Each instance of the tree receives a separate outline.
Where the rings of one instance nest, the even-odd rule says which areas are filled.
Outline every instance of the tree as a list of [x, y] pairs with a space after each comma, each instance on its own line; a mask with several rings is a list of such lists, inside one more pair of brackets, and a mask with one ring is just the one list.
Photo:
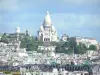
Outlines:
[[89, 50], [97, 50], [97, 47], [94, 45], [90, 45], [89, 48]]
[[26, 48], [27, 51], [30, 51], [37, 50], [37, 45], [34, 37], [32, 36], [26, 36], [21, 40], [21, 44], [20, 47], [22, 48]]
[[57, 45], [56, 49], [55, 47], [55, 52], [58, 53], [63, 53], [64, 52], [63, 48], [59, 45]]
[[69, 44], [69, 50], [72, 51], [74, 51], [72, 52], [76, 54], [77, 48], [77, 43], [75, 38], [73, 37], [69, 38], [69, 42], [68, 40]]
[[83, 54], [87, 52], [87, 46], [86, 48], [85, 44], [81, 43], [80, 42], [78, 46], [77, 44], [76, 54]]
[[8, 35], [5, 33], [4, 33], [1, 38], [1, 42], [8, 43], [9, 41]]
[[76, 38], [72, 37], [70, 38], [69, 39], [69, 47], [73, 49], [74, 51], [75, 49], [77, 44], [75, 39]]
[[63, 47], [70, 47], [69, 44], [68, 40], [67, 43], [66, 41], [63, 45]]
[[[76, 44], [75, 38], [69, 38], [69, 40], [62, 44], [58, 44], [56, 48], [56, 52], [59, 53], [72, 54], [76, 48], [77, 42]], [[59, 41], [59, 43], [60, 43], [60, 42]]]
[[[67, 40], [69, 41], [66, 41], [66, 42], [62, 44], [58, 44], [56, 47], [56, 53], [61, 53], [70, 54], [74, 53], [75, 54], [82, 54], [86, 53], [88, 49], [85, 44], [84, 45], [81, 41], [78, 45], [75, 38], [73, 37], [72, 37]], [[60, 43], [60, 42], [59, 41], [59, 43]], [[94, 47], [93, 48], [94, 50]]]
[[[35, 37], [33, 36], [31, 36], [25, 35], [23, 39], [22, 38], [20, 47], [22, 48], [26, 48], [27, 51], [37, 51], [38, 47], [38, 46], [43, 45], [43, 42], [41, 41], [37, 41]], [[38, 50], [38, 52], [39, 52], [39, 51]]]

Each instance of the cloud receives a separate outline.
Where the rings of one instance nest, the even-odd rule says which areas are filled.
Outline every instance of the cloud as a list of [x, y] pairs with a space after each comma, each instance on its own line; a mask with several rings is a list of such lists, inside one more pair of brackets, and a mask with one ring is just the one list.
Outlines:
[[[66, 26], [69, 27], [79, 27], [77, 28], [84, 26], [100, 26], [100, 14], [83, 14], [69, 13], [62, 13], [58, 14], [52, 14], [52, 17], [51, 15], [53, 22], [56, 24], [54, 25], [61, 25], [57, 27], [61, 27], [65, 28]], [[59, 23], [60, 21], [60, 24]]]
[[0, 9], [2, 10], [13, 11], [18, 9], [18, 0], [0, 0]]
[[[99, 26], [100, 28], [100, 14], [85, 14], [69, 13], [51, 13], [53, 14], [49, 14], [51, 15], [51, 19], [56, 29], [63, 32], [69, 29], [76, 28], [74, 29], [78, 30], [83, 27], [85, 27], [86, 29], [87, 26], [90, 27], [94, 26], [97, 27]], [[14, 16], [10, 16], [12, 17], [6, 15], [5, 17], [1, 18], [1, 20], [0, 25], [4, 25], [2, 24], [6, 25], [13, 26], [13, 27], [19, 25], [19, 26], [23, 26], [25, 27], [26, 25], [26, 28], [35, 28], [33, 27], [37, 28], [37, 31], [39, 27], [42, 23], [45, 16], [45, 12], [44, 14], [38, 13], [32, 13], [28, 12], [30, 13], [21, 12], [20, 14], [16, 13], [17, 14], [11, 14]]]
[[91, 5], [96, 4], [100, 4], [100, 0], [62, 0], [68, 4], [75, 4], [73, 5], [77, 4], [75, 5], [87, 4], [93, 4]]
[[63, 35], [61, 34], [66, 33], [70, 36], [81, 36], [88, 37], [92, 37], [100, 41], [100, 36], [98, 35], [100, 31], [100, 14], [85, 14], [79, 13], [81, 14], [73, 13], [60, 13], [56, 14], [51, 14], [51, 16], [53, 23], [59, 34], [59, 35]]

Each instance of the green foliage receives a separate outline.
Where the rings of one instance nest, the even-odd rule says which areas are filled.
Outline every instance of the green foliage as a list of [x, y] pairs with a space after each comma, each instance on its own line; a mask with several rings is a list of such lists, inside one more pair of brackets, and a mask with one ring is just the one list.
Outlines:
[[50, 45], [55, 46], [59, 45], [57, 44], [62, 44], [64, 42], [57, 43], [59, 42], [50, 42]]
[[68, 54], [72, 54], [76, 48], [76, 42], [74, 38], [68, 38], [70, 39], [61, 45], [59, 43], [56, 48], [56, 53], [63, 53]]
[[74, 37], [70, 38], [69, 39], [69, 47], [73, 49], [74, 50], [75, 49], [77, 44]]
[[77, 48], [76, 53], [79, 54], [83, 54], [87, 52], [87, 46], [86, 48], [85, 44], [81, 43], [80, 42], [78, 46], [77, 44]]
[[9, 71], [0, 71], [1, 72], [5, 73], [6, 74], [11, 74], [11, 72]]
[[5, 33], [4, 33], [1, 38], [1, 42], [8, 43], [9, 41], [9, 37], [8, 39], [9, 36]]
[[6, 74], [10, 74], [12, 72], [7, 71], [3, 72]]
[[90, 62], [90, 60], [85, 60], [84, 63], [86, 65], [88, 65]]
[[36, 46], [34, 44], [34, 38], [29, 36], [25, 36], [21, 41], [21, 43], [20, 47], [22, 48], [26, 48], [27, 51], [33, 51], [33, 48], [35, 51]]
[[69, 40], [62, 44], [63, 45], [59, 44], [57, 45], [56, 49], [56, 53], [60, 53], [71, 54], [73, 53], [78, 54], [82, 54], [86, 53], [87, 49], [88, 48], [84, 45], [86, 44], [81, 43], [80, 42], [78, 46], [77, 44], [74, 37], [71, 38], [69, 38]]
[[32, 37], [28, 36], [26, 36], [21, 40], [21, 43], [20, 47], [22, 48], [26, 48], [27, 51], [37, 51], [37, 49], [39, 45], [43, 45], [43, 42], [37, 41], [36, 42], [35, 37], [31, 36]]
[[89, 50], [97, 50], [97, 47], [94, 45], [90, 45], [89, 48]]

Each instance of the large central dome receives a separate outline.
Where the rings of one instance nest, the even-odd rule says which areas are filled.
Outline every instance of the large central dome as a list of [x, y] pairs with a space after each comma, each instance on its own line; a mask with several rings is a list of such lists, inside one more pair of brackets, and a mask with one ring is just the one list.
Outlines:
[[51, 26], [52, 23], [51, 20], [48, 10], [44, 19], [43, 25], [46, 26]]

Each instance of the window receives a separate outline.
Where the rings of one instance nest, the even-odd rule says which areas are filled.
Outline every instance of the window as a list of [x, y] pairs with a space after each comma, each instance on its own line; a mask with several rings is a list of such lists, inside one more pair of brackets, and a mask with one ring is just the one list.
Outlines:
[[44, 38], [44, 42], [45, 41], [47, 42], [51, 40], [48, 38]]

